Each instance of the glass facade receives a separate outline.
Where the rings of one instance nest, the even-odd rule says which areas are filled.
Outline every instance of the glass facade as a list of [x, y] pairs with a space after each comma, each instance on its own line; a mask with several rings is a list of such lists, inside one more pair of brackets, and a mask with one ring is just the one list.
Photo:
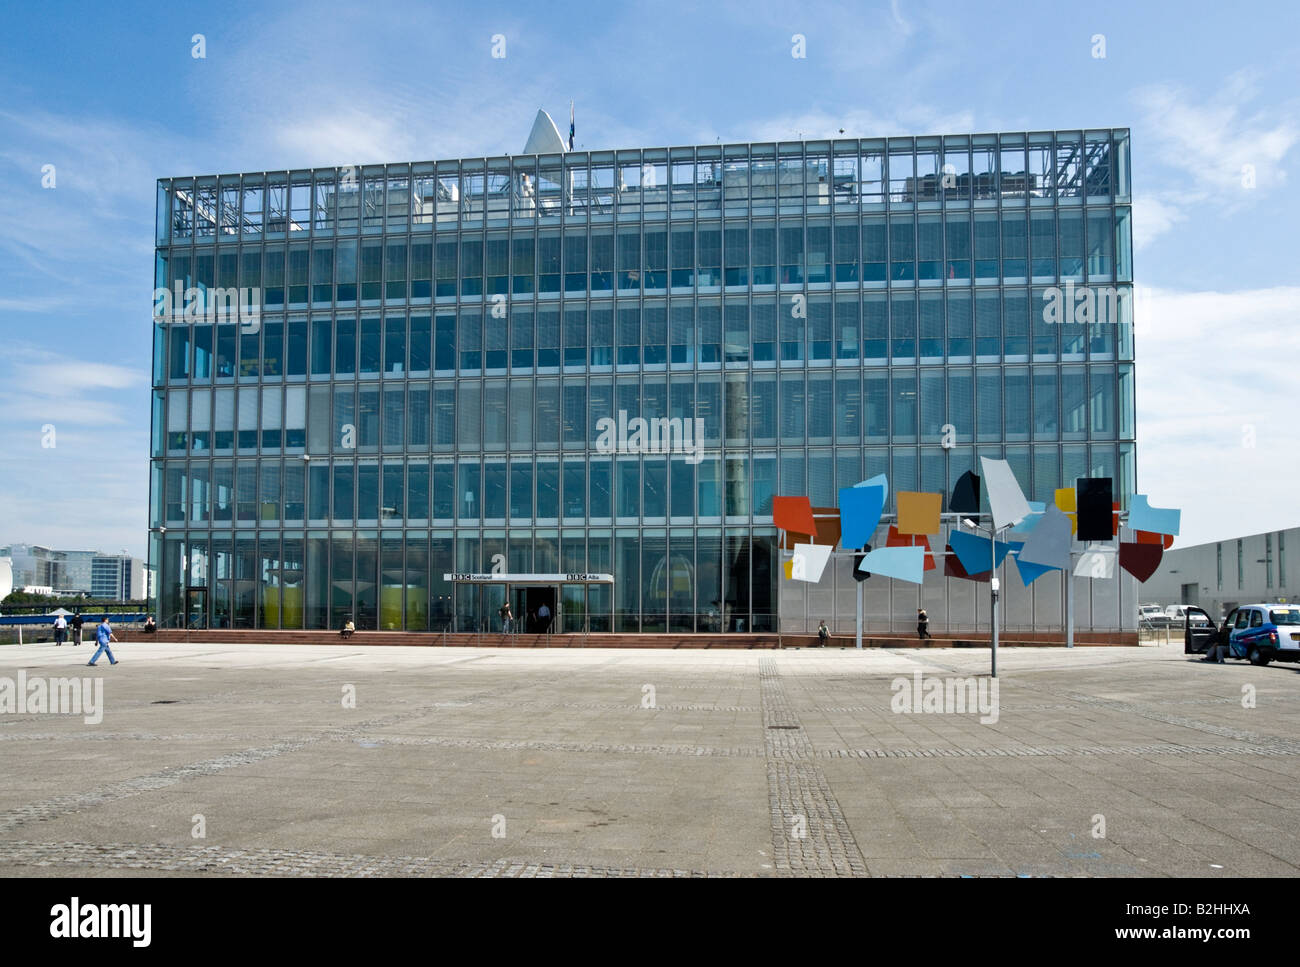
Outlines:
[[[823, 587], [782, 590], [772, 496], [806, 493], [815, 506], [834, 506], [836, 489], [885, 471], [893, 490], [947, 490], [981, 455], [1008, 459], [1031, 499], [1043, 500], [1078, 476], [1115, 476], [1117, 494], [1135, 482], [1129, 132], [1109, 130], [704, 146], [168, 179], [159, 182], [155, 287], [217, 303], [236, 289], [250, 316], [154, 317], [151, 512], [161, 620], [229, 627], [459, 629], [488, 627], [504, 591], [444, 583], [444, 572], [487, 571], [501, 554], [510, 572], [612, 572], [615, 584], [563, 587], [565, 630], [666, 631], [773, 630], [853, 609], [847, 566]], [[1062, 291], [1081, 307], [1054, 319]], [[1032, 604], [1028, 625], [1046, 620]]]

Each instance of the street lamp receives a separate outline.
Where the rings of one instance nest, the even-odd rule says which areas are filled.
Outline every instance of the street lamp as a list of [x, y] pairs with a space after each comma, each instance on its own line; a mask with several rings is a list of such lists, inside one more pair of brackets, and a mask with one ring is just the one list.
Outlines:
[[[999, 634], [997, 614], [1000, 584], [997, 575], [997, 566], [996, 545], [997, 529], [995, 524], [990, 520], [989, 530], [990, 542], [990, 584], [991, 606], [990, 612], [991, 626], [991, 677], [997, 678], [997, 655], [999, 640]], [[974, 531], [980, 530], [975, 521], [969, 518], [963, 518], [962, 523]]]

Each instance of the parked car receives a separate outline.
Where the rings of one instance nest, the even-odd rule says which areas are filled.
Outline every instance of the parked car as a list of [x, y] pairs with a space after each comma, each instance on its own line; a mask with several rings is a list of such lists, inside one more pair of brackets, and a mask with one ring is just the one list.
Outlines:
[[1167, 605], [1164, 611], [1171, 623], [1182, 623], [1186, 615], [1188, 606], [1179, 604]]
[[1241, 606], [1232, 610], [1221, 626], [1216, 624], [1205, 611], [1188, 605], [1184, 622], [1185, 654], [1201, 654], [1214, 645], [1226, 646], [1226, 657], [1248, 660], [1253, 664], [1263, 666], [1272, 661], [1300, 662], [1300, 606], [1277, 603], [1262, 603]]
[[1171, 620], [1159, 605], [1140, 605], [1138, 615], [1139, 625], [1145, 625], [1151, 627], [1167, 627], [1171, 624]]

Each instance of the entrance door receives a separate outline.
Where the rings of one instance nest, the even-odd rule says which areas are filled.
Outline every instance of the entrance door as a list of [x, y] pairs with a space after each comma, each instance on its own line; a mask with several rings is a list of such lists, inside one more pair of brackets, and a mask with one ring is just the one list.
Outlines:
[[[552, 586], [530, 587], [525, 589], [525, 631], [534, 634], [544, 633], [548, 627], [554, 629], [557, 599], [556, 588]], [[544, 605], [547, 614], [540, 614]]]
[[185, 593], [185, 626], [190, 629], [207, 629], [207, 589], [203, 587], [188, 587]]
[[560, 592], [560, 622], [556, 630], [568, 633], [579, 633], [586, 630], [586, 587], [581, 584], [566, 584], [561, 586]]

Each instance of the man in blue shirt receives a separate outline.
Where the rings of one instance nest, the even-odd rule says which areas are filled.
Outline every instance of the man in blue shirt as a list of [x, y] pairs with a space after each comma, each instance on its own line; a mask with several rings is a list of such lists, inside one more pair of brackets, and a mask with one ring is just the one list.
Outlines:
[[109, 646], [110, 641], [118, 641], [112, 632], [108, 616], [105, 616], [96, 631], [97, 642], [99, 647], [87, 665], [94, 667], [101, 653], [107, 653], [111, 665], [118, 664]]

